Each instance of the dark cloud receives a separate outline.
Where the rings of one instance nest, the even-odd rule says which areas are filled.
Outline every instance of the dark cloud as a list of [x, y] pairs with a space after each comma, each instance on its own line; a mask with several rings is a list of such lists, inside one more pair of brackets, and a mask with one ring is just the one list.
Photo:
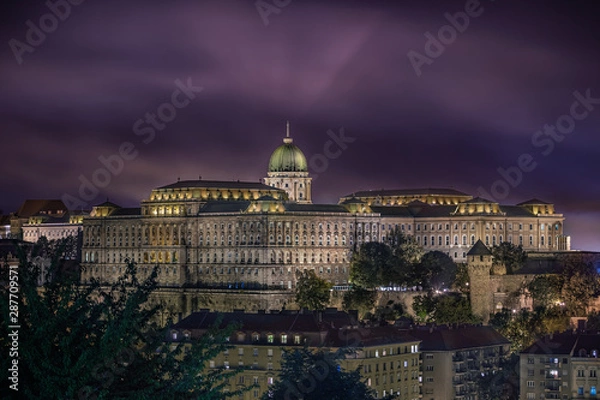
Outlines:
[[[0, 55], [0, 120], [2, 128], [2, 163], [0, 208], [14, 211], [23, 199], [77, 194], [80, 175], [89, 179], [100, 165], [99, 157], [116, 153], [123, 142], [131, 142], [138, 153], [91, 203], [110, 198], [125, 205], [136, 205], [153, 187], [181, 179], [207, 178], [257, 180], [265, 176], [269, 154], [280, 143], [286, 119], [291, 120], [294, 139], [309, 158], [323, 151], [329, 129], [337, 132], [341, 127], [356, 140], [315, 179], [314, 196], [317, 201], [336, 201], [340, 196], [363, 188], [447, 186], [476, 194], [478, 187], [489, 189], [500, 176], [496, 169], [514, 167], [520, 154], [529, 153], [539, 165], [503, 200], [512, 204], [535, 196], [555, 203], [558, 211], [565, 213], [574, 246], [600, 250], [600, 191], [598, 172], [600, 105], [546, 156], [531, 144], [535, 132], [569, 111], [576, 90], [600, 97], [600, 57], [597, 51], [600, 35], [591, 3], [582, 1], [482, 2], [483, 14], [470, 20], [469, 27], [417, 76], [406, 55], [411, 49], [424, 54], [425, 32], [436, 33], [447, 22], [443, 14], [463, 11], [466, 2], [405, 2], [395, 5], [381, 1], [316, 2], [293, 1], [264, 24], [252, 1], [200, 2], [87, 2], [72, 8], [70, 16], [18, 65], [8, 43], [13, 38], [24, 41], [28, 18], [36, 23], [48, 10], [43, 3], [6, 2], [0, 32], [5, 44]], [[146, 145], [133, 131], [134, 122], [170, 99], [177, 79], [189, 79], [205, 89]]]

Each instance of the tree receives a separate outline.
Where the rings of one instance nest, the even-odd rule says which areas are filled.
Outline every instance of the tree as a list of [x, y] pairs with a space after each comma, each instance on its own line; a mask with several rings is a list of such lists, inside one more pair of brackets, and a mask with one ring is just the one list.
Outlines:
[[433, 317], [436, 323], [443, 324], [465, 323], [467, 324], [480, 322], [472, 313], [469, 299], [460, 295], [454, 294], [440, 295], [436, 299], [434, 313]]
[[413, 303], [413, 310], [416, 316], [416, 320], [420, 322], [434, 322], [438, 324], [469, 323], [476, 323], [481, 322], [472, 314], [469, 299], [461, 295], [452, 293], [436, 296], [430, 291], [424, 296], [415, 296]]
[[579, 316], [587, 315], [587, 309], [589, 304], [592, 299], [600, 294], [600, 277], [592, 262], [587, 261], [582, 257], [575, 256], [561, 258], [562, 270], [561, 275], [563, 282], [561, 290], [561, 296], [570, 315]]
[[387, 239], [387, 243], [391, 248], [394, 256], [398, 257], [404, 265], [417, 264], [421, 261], [421, 259], [424, 253], [424, 249], [416, 241], [415, 237], [412, 235], [406, 235], [396, 228], [390, 232]]
[[[207, 370], [207, 362], [229, 347], [225, 341], [231, 332], [215, 330], [198, 341], [190, 342], [188, 350], [184, 350], [184, 344], [165, 345], [166, 329], [151, 323], [159, 309], [148, 305], [148, 297], [156, 287], [156, 269], [145, 281], [138, 280], [135, 264], [128, 264], [124, 275], [109, 287], [102, 287], [96, 280], [86, 286], [79, 286], [77, 276], [64, 271], [64, 261], [61, 257], [63, 246], [58, 242], [57, 251], [48, 253], [52, 258], [43, 289], [38, 288], [39, 266], [27, 260], [39, 253], [41, 247], [37, 246], [27, 255], [23, 249], [20, 255], [18, 305], [18, 337], [19, 395], [29, 398], [60, 399], [141, 399], [149, 398], [164, 399], [178, 398], [187, 399], [220, 399], [235, 396], [238, 392], [223, 393], [227, 379], [235, 375], [237, 371]], [[3, 318], [0, 324], [0, 348], [3, 354], [8, 354], [12, 344], [8, 339], [9, 326], [7, 319]], [[3, 315], [8, 315], [9, 297], [6, 288], [0, 288], [0, 305]], [[6, 372], [12, 362], [9, 357], [2, 357], [0, 365]], [[2, 389], [0, 398], [8, 398], [17, 392]]]
[[350, 290], [344, 293], [343, 298], [342, 306], [344, 310], [358, 310], [360, 315], [364, 315], [372, 310], [375, 304], [377, 292], [373, 290], [366, 289], [357, 285], [353, 285]]
[[311, 310], [324, 310], [329, 302], [331, 293], [330, 290], [332, 286], [330, 283], [325, 280], [318, 277], [314, 270], [307, 270], [302, 272], [298, 271], [296, 272], [297, 279], [295, 291], [295, 300], [299, 307]]
[[394, 303], [394, 300], [389, 300], [386, 306], [380, 306], [376, 307], [373, 313], [368, 315], [366, 319], [369, 319], [371, 323], [378, 325], [384, 326], [388, 325], [388, 321], [395, 321], [403, 315], [403, 309], [402, 304], [398, 303]]
[[[377, 398], [375, 392], [366, 385], [358, 370], [350, 371], [345, 371], [341, 368], [342, 360], [350, 350], [344, 350], [333, 353], [320, 350], [314, 352], [306, 348], [301, 349], [284, 350], [280, 375], [274, 385], [262, 396], [262, 400], [294, 400], [298, 399], [309, 400], [317, 400], [326, 399], [335, 400], [364, 399], [368, 400]], [[386, 399], [394, 398], [389, 395]]]
[[520, 382], [519, 377], [520, 359], [518, 354], [513, 353], [506, 359], [501, 358], [499, 364], [499, 369], [486, 372], [476, 377], [476, 382], [478, 393], [478, 399], [483, 400], [507, 400], [518, 399]]
[[591, 312], [588, 316], [587, 323], [587, 329], [592, 332], [600, 332], [600, 312], [596, 311], [593, 311], [595, 312]]
[[399, 280], [395, 273], [399, 270], [395, 265], [398, 260], [393, 254], [391, 249], [388, 245], [378, 242], [369, 242], [361, 245], [358, 251], [353, 254], [350, 267], [350, 279], [353, 284], [370, 289], [383, 285], [388, 285], [391, 280], [395, 281]]
[[436, 305], [436, 301], [433, 297], [433, 293], [429, 292], [425, 295], [419, 295], [414, 297], [413, 302], [413, 310], [415, 314], [417, 322], [431, 322], [434, 318], [434, 314]]
[[549, 307], [561, 303], [561, 293], [564, 282], [561, 276], [555, 275], [537, 275], [526, 287], [536, 306]]
[[505, 266], [507, 273], [512, 274], [522, 268], [527, 258], [527, 255], [520, 244], [517, 246], [508, 242], [503, 242], [498, 245], [492, 247], [493, 265], [501, 265]]
[[458, 263], [457, 266], [457, 270], [453, 284], [451, 286], [452, 289], [458, 291], [465, 294], [469, 294], [469, 282], [468, 267], [466, 263]]
[[512, 312], [508, 309], [504, 309], [500, 312], [496, 313], [490, 320], [490, 324], [509, 340], [511, 341], [513, 351], [518, 352], [529, 346], [536, 340], [554, 332], [561, 332], [565, 330], [569, 327], [569, 317], [561, 307], [555, 306], [547, 307], [536, 307], [534, 311], [524, 310], [517, 312]]
[[456, 263], [445, 253], [438, 251], [430, 251], [423, 255], [420, 262], [415, 269], [419, 276], [419, 281], [421, 282], [421, 286], [435, 288], [433, 289], [449, 288], [456, 279], [457, 269]]

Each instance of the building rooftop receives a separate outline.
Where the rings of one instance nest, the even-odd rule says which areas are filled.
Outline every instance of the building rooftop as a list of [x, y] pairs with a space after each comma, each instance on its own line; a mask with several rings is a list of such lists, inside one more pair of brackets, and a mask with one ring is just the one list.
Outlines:
[[387, 189], [358, 191], [344, 196], [342, 198], [355, 197], [374, 197], [379, 196], [383, 197], [400, 196], [409, 196], [430, 195], [453, 196], [458, 196], [462, 197], [464, 196], [471, 197], [471, 196], [463, 192], [454, 189], [442, 188], [425, 188], [421, 189], [417, 188], [418, 189]]
[[550, 203], [540, 200], [536, 198], [534, 198], [527, 201], [516, 204], [519, 206], [524, 205], [550, 205], [553, 203]]
[[469, 325], [451, 328], [446, 326], [430, 327], [417, 327], [406, 332], [421, 341], [421, 351], [449, 351], [491, 346], [509, 345], [510, 341], [489, 326], [482, 326]]
[[476, 197], [474, 198], [463, 202], [461, 203], [470, 204], [480, 204], [484, 203], [493, 204], [498, 203], [480, 197]]
[[290, 203], [286, 203], [285, 207], [287, 211], [296, 212], [318, 212], [341, 213], [347, 213], [349, 212], [344, 206], [335, 204], [310, 204]]
[[200, 208], [199, 213], [235, 213], [243, 211], [247, 209], [251, 202], [249, 201], [208, 201]]
[[478, 256], [476, 255], [484, 256], [488, 256], [492, 255], [492, 253], [486, 245], [479, 239], [468, 252], [466, 256]]
[[600, 357], [600, 334], [580, 333], [569, 331], [563, 333], [555, 334], [546, 336], [522, 351], [521, 354], [541, 354], [550, 355], [552, 354], [569, 355], [577, 357], [594, 357], [593, 351], [595, 350], [596, 358]]
[[183, 180], [164, 186], [157, 188], [160, 189], [167, 189], [190, 188], [209, 188], [220, 189], [224, 188], [237, 189], [272, 190], [281, 190], [274, 187], [269, 186], [259, 182], [231, 181], [201, 180]]
[[68, 211], [66, 206], [61, 200], [51, 199], [28, 199], [22, 204], [16, 214], [19, 217], [25, 218], [33, 216], [41, 213], [44, 214], [52, 214], [52, 215], [64, 213]]

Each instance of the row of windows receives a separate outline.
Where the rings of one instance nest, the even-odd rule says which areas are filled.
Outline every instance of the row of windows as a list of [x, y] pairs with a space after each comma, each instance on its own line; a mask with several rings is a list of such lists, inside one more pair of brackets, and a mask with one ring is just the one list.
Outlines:
[[[448, 223], [445, 224], [439, 223], [436, 225], [434, 222], [430, 224], [416, 224], [416, 230], [420, 231], [422, 226], [424, 231], [428, 230], [428, 226], [431, 231], [435, 231], [437, 226], [437, 231], [443, 231], [441, 230], [450, 231], [450, 224]], [[485, 227], [486, 230], [503, 230], [504, 226], [503, 223], [492, 223], [486, 222]], [[539, 225], [541, 231], [544, 231], [547, 227], [550, 232], [553, 228], [552, 224], [546, 224], [542, 223]], [[515, 223], [514, 226], [515, 230], [519, 230], [522, 231], [524, 227], [524, 223]], [[463, 222], [461, 226], [463, 231], [467, 231], [468, 224]], [[476, 230], [476, 224], [471, 222], [470, 226], [470, 230]], [[508, 230], [513, 230], [513, 223], [508, 223], [507, 226]], [[528, 227], [530, 231], [534, 231], [534, 224], [530, 223]], [[558, 231], [560, 227], [560, 223], [555, 223], [554, 229]], [[459, 228], [459, 224], [455, 222], [454, 229], [456, 232]]]

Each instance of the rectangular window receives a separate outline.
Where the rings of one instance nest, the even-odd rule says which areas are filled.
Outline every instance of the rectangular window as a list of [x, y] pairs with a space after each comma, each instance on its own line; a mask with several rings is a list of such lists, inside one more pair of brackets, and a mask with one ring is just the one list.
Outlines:
[[527, 387], [531, 388], [535, 387], [535, 382], [533, 381], [527, 381]]

